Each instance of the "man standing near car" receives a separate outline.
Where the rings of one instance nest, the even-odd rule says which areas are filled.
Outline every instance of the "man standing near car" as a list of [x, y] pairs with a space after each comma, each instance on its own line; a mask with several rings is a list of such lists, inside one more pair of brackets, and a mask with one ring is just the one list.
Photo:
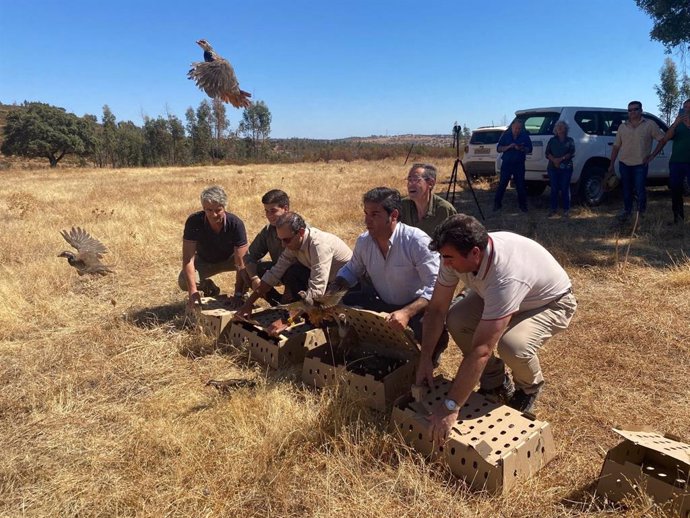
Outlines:
[[679, 115], [668, 130], [664, 138], [657, 145], [649, 160], [655, 157], [669, 140], [673, 141], [671, 156], [669, 160], [669, 182], [672, 200], [673, 222], [675, 224], [684, 222], [683, 192], [684, 188], [684, 180], [690, 181], [690, 98], [683, 103], [683, 107]]
[[646, 182], [648, 171], [648, 164], [651, 158], [651, 146], [653, 140], [661, 141], [664, 137], [664, 133], [655, 122], [642, 116], [642, 103], [638, 101], [631, 101], [628, 105], [628, 120], [622, 123], [618, 128], [612, 150], [608, 172], [613, 173], [616, 159], [619, 158], [619, 169], [623, 191], [624, 207], [617, 217], [621, 221], [626, 221], [632, 213], [634, 191], [637, 197], [637, 210], [641, 216], [646, 210]]
[[512, 175], [517, 192], [519, 209], [523, 212], [527, 212], [527, 196], [525, 180], [525, 165], [526, 155], [532, 152], [532, 143], [528, 133], [524, 128], [524, 122], [519, 119], [515, 119], [508, 130], [501, 136], [497, 145], [497, 151], [503, 154], [500, 172], [500, 181], [495, 195], [494, 206], [494, 211], [501, 210], [504, 194]]

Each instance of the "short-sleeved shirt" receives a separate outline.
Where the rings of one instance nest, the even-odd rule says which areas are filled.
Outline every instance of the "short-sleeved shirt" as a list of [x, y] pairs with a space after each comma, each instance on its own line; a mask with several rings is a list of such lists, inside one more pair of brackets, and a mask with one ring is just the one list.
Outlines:
[[337, 275], [346, 280], [349, 286], [353, 286], [368, 273], [375, 291], [385, 303], [395, 305], [405, 305], [419, 298], [431, 299], [439, 268], [439, 254], [429, 250], [430, 237], [420, 229], [398, 222], [389, 240], [389, 249], [385, 258], [376, 242], [370, 235], [368, 231], [360, 235], [357, 239], [352, 257], [348, 263], [340, 269]]
[[[575, 147], [574, 140], [570, 137], [566, 137], [564, 141], [561, 141], [556, 135], [548, 141], [545, 152], [545, 155], [552, 155], [553, 157], [560, 158], [570, 153], [570, 159], [566, 162], [561, 162], [561, 168], [566, 169], [573, 169], [572, 158], [575, 153]], [[552, 166], [550, 162], [548, 166]]]
[[275, 226], [267, 224], [256, 236], [249, 246], [248, 252], [245, 258], [245, 262], [256, 264], [267, 254], [271, 257], [271, 262], [276, 263], [283, 251], [281, 240], [277, 237], [277, 231]]
[[524, 151], [512, 148], [512, 149], [502, 152], [502, 168], [504, 165], [507, 167], [517, 164], [524, 164], [527, 154], [532, 152], [533, 146], [528, 132], [523, 130], [519, 133], [517, 137], [514, 136], [511, 129], [507, 129], [501, 136], [497, 144], [497, 148], [507, 146], [513, 143], [524, 147]]
[[672, 153], [669, 162], [674, 163], [690, 163], [690, 128], [683, 123], [680, 123], [674, 131], [673, 143], [672, 148]]
[[618, 159], [626, 165], [631, 166], [639, 165], [643, 164], [645, 159], [651, 152], [652, 141], [655, 140], [659, 141], [664, 137], [664, 133], [654, 121], [648, 119], [642, 118], [640, 124], [636, 127], [632, 126], [629, 121], [624, 121], [619, 127], [616, 134], [614, 145], [619, 148]]
[[476, 292], [484, 301], [483, 320], [496, 320], [514, 314], [541, 307], [559, 298], [571, 288], [571, 282], [566, 272], [546, 249], [531, 239], [509, 232], [495, 232], [489, 234], [489, 242], [478, 270], [470, 273], [460, 273], [450, 267], [441, 265], [437, 283], [444, 286], [453, 287], [462, 282], [464, 286]]
[[427, 212], [420, 221], [415, 202], [407, 197], [402, 199], [402, 209], [400, 217], [400, 222], [410, 226], [417, 227], [424, 231], [427, 235], [432, 236], [435, 228], [449, 217], [457, 213], [453, 205], [439, 196], [434, 194], [431, 197]]
[[216, 263], [226, 261], [233, 255], [235, 247], [241, 247], [247, 245], [246, 229], [241, 219], [234, 214], [226, 212], [223, 227], [219, 233], [215, 233], [210, 226], [202, 210], [189, 216], [186, 221], [183, 236], [184, 240], [197, 242], [196, 254], [207, 263]]
[[334, 280], [340, 268], [348, 262], [352, 255], [352, 251], [341, 239], [334, 235], [312, 227], [306, 227], [302, 244], [299, 250], [295, 251], [285, 248], [275, 265], [263, 275], [262, 281], [274, 287], [280, 280], [290, 266], [298, 262], [310, 269], [310, 276], [307, 289], [307, 295], [313, 297], [321, 296], [325, 293], [328, 282]]

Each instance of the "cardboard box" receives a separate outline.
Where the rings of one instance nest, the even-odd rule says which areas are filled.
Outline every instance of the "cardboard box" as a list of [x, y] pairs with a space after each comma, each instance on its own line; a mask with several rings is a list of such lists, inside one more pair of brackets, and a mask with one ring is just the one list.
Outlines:
[[437, 377], [433, 388], [427, 388], [420, 401], [415, 401], [411, 394], [402, 395], [394, 404], [391, 420], [392, 425], [401, 435], [407, 444], [431, 458], [445, 462], [454, 475], [464, 479], [473, 489], [484, 490], [494, 493], [501, 493], [509, 490], [520, 482], [532, 476], [555, 457], [555, 449], [551, 427], [547, 422], [539, 421], [532, 416], [495, 402], [473, 391], [461, 409], [457, 424], [452, 428], [448, 442], [440, 448], [432, 442], [429, 423], [425, 417], [435, 405], [443, 401], [450, 387], [450, 381]]
[[633, 496], [642, 492], [646, 493], [661, 505], [666, 507], [682, 518], [690, 518], [690, 445], [679, 441], [674, 436], [665, 436], [655, 432], [648, 428], [639, 428], [627, 427], [628, 429], [613, 429], [613, 431], [624, 438], [623, 442], [608, 451], [602, 468], [596, 492], [617, 503], [626, 496]]
[[383, 412], [398, 396], [407, 391], [414, 381], [415, 371], [419, 350], [414, 338], [406, 331], [394, 331], [385, 320], [389, 314], [351, 308], [343, 308], [347, 333], [341, 341], [336, 327], [328, 333], [331, 340], [307, 353], [304, 360], [302, 376], [304, 382], [319, 388], [339, 383], [347, 384], [349, 390], [362, 398], [365, 405]]
[[201, 309], [196, 311], [197, 322], [205, 334], [219, 340], [223, 339], [229, 330], [229, 324], [235, 313], [242, 306], [242, 301], [226, 295], [222, 295], [214, 297], [201, 297]]
[[246, 347], [251, 357], [264, 364], [276, 369], [282, 365], [301, 363], [304, 358], [306, 351], [325, 343], [325, 336], [323, 331], [306, 321], [288, 328], [277, 337], [269, 335], [266, 330], [274, 321], [286, 316], [286, 311], [277, 309], [268, 309], [253, 313], [251, 317], [257, 324], [241, 321], [232, 322], [229, 332], [230, 343], [238, 347]]

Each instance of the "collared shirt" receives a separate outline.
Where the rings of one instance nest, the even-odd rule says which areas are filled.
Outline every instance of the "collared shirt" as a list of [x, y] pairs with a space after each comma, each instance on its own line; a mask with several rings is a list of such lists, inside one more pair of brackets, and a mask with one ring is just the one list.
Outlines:
[[432, 295], [439, 268], [439, 254], [428, 249], [430, 237], [420, 229], [398, 222], [389, 240], [389, 249], [385, 258], [375, 240], [370, 236], [368, 231], [360, 235], [356, 242], [352, 258], [338, 273], [351, 287], [367, 273], [376, 291], [385, 303], [397, 305], [405, 305], [421, 297], [429, 300]]
[[226, 212], [223, 227], [219, 233], [215, 233], [206, 219], [204, 211], [199, 211], [189, 216], [186, 221], [182, 239], [197, 242], [196, 254], [206, 262], [211, 263], [223, 262], [232, 256], [236, 247], [241, 247], [247, 244], [247, 240], [245, 226], [241, 219], [232, 213]]
[[278, 237], [276, 227], [268, 223], [256, 236], [250, 245], [246, 256], [245, 257], [245, 262], [255, 264], [259, 262], [266, 254], [270, 254], [271, 262], [276, 263], [283, 251], [281, 240]]
[[523, 151], [513, 148], [509, 150], [502, 152], [502, 165], [524, 164], [526, 158], [526, 154], [532, 153], [533, 147], [528, 131], [523, 130], [515, 138], [510, 128], [501, 135], [501, 136], [497, 145], [497, 152], [499, 147], [507, 146], [513, 143], [525, 147]]
[[483, 320], [495, 320], [514, 314], [541, 307], [557, 299], [566, 293], [571, 286], [571, 282], [566, 272], [546, 249], [531, 239], [509, 232], [495, 232], [489, 234], [490, 240], [477, 272], [460, 273], [450, 267], [442, 265], [439, 272], [438, 283], [444, 286], [453, 287], [462, 282], [464, 286], [475, 291], [484, 301]]
[[329, 281], [334, 280], [339, 269], [351, 259], [352, 252], [342, 240], [333, 234], [328, 233], [312, 227], [306, 227], [300, 250], [296, 251], [285, 248], [274, 266], [264, 274], [262, 280], [271, 286], [277, 285], [288, 268], [297, 261], [311, 270], [307, 291], [307, 295], [313, 298], [324, 294]]
[[407, 197], [402, 199], [402, 208], [400, 218], [400, 222], [410, 226], [419, 228], [431, 237], [435, 228], [449, 217], [457, 213], [453, 205], [446, 200], [437, 195], [432, 194], [427, 212], [420, 221], [415, 202]]
[[619, 148], [618, 159], [626, 165], [631, 166], [640, 165], [644, 163], [644, 159], [651, 153], [652, 140], [660, 141], [664, 136], [664, 133], [654, 121], [648, 119], [642, 118], [640, 124], [636, 127], [632, 126], [628, 120], [619, 125], [613, 145]]

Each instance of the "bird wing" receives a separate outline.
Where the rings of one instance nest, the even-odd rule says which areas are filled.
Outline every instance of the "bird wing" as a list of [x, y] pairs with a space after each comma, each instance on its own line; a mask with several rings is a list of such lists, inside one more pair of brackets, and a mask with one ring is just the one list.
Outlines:
[[323, 308], [329, 308], [338, 305], [341, 301], [344, 296], [349, 290], [346, 288], [341, 290], [333, 292], [326, 293], [320, 296], [314, 297], [314, 304], [322, 307]]
[[208, 96], [212, 98], [219, 98], [227, 102], [238, 108], [251, 106], [250, 94], [241, 90], [233, 68], [229, 62], [223, 58], [218, 57], [214, 61], [206, 62], [193, 62], [187, 78], [194, 80], [199, 88], [205, 91]]
[[[83, 255], [91, 257], [93, 255], [96, 259], [100, 259], [103, 254], [107, 252], [107, 248], [99, 240], [94, 238], [87, 232], [79, 227], [72, 227], [69, 233], [63, 230], [61, 234], [66, 241], [79, 252], [79, 256]], [[79, 258], [84, 260], [84, 256]]]

